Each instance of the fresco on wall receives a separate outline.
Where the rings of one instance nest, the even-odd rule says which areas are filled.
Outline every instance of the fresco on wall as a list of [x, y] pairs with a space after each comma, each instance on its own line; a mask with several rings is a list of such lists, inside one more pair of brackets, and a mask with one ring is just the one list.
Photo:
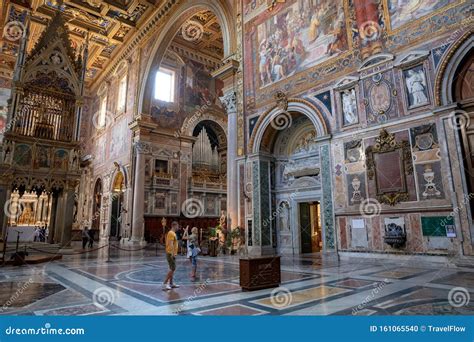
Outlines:
[[451, 0], [387, 0], [388, 4], [388, 9], [390, 20], [392, 30], [398, 28], [411, 21], [417, 20], [426, 15], [451, 3], [456, 2]]
[[218, 88], [219, 84], [214, 81], [209, 69], [204, 64], [189, 60], [186, 65], [185, 84], [185, 106], [193, 107], [214, 104], [218, 104], [219, 91], [223, 90]]
[[120, 156], [125, 150], [126, 146], [129, 142], [127, 138], [128, 134], [127, 130], [128, 130], [127, 124], [126, 120], [122, 120], [115, 125], [111, 131], [110, 155], [110, 158], [116, 158]]
[[31, 147], [28, 145], [24, 144], [20, 144], [15, 146], [14, 161], [16, 165], [21, 166], [30, 166], [31, 164], [32, 158], [32, 154]]
[[50, 166], [50, 153], [48, 148], [44, 146], [37, 146], [36, 152], [35, 167], [38, 168], [49, 168]]
[[59, 149], [55, 151], [55, 152], [53, 160], [54, 168], [57, 169], [66, 170], [68, 166], [69, 154], [67, 150]]
[[335, 1], [323, 0], [318, 2], [300, 0], [288, 2], [291, 4], [257, 26], [257, 62], [258, 66], [257, 70], [260, 87], [279, 81], [300, 71], [304, 70], [324, 61], [348, 49], [348, 42], [343, 1]]

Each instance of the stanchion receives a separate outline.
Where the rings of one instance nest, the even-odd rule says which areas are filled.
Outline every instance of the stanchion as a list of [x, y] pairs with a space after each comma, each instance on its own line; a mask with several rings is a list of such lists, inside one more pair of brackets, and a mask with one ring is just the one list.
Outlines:
[[111, 246], [110, 239], [108, 245], [107, 258], [106, 263], [110, 263], [111, 262], [110, 255], [111, 250], [110, 248]]

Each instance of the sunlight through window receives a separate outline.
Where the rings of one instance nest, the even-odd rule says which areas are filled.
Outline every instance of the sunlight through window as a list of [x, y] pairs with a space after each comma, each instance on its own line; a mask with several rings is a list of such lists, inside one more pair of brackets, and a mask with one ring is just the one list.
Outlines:
[[174, 102], [174, 71], [166, 69], [160, 68], [156, 75], [155, 86], [155, 99], [166, 102]]

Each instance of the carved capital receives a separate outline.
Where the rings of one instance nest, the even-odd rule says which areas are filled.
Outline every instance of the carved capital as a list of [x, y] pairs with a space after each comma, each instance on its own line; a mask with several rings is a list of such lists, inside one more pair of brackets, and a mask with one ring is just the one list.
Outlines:
[[219, 98], [228, 114], [237, 112], [237, 96], [235, 91], [232, 91], [227, 93], [223, 96]]
[[149, 144], [141, 141], [138, 141], [134, 143], [135, 150], [137, 154], [143, 154], [150, 153], [150, 148]]

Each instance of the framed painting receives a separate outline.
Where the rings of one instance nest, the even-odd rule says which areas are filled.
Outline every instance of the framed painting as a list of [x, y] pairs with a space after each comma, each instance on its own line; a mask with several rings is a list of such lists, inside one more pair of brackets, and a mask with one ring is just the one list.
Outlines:
[[396, 141], [394, 134], [389, 133], [384, 129], [382, 129], [374, 144], [366, 148], [366, 161], [367, 175], [369, 180], [375, 181], [376, 195], [379, 202], [393, 206], [402, 201], [408, 200], [409, 196], [406, 183], [406, 175], [413, 173], [412, 157], [410, 145], [408, 141]]

